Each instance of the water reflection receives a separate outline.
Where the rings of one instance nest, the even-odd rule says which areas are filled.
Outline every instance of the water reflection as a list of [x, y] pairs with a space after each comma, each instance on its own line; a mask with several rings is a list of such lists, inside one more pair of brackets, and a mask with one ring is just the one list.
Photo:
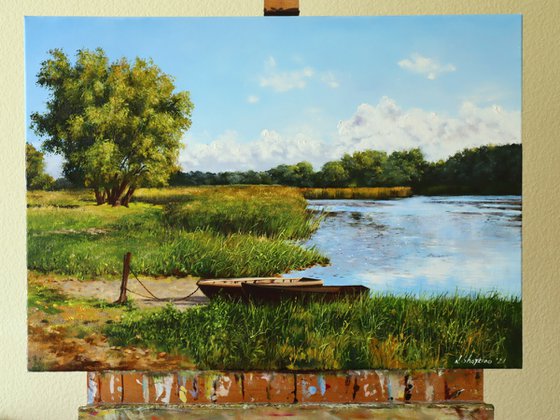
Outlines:
[[326, 284], [362, 284], [380, 292], [423, 294], [444, 293], [467, 293], [497, 291], [505, 295], [521, 296], [521, 196], [488, 196], [430, 197], [417, 196], [409, 198], [387, 201], [355, 200], [310, 200], [310, 208], [328, 213], [320, 228], [306, 244], [317, 248], [330, 258], [332, 265], [325, 267], [315, 267], [289, 274], [322, 278]]

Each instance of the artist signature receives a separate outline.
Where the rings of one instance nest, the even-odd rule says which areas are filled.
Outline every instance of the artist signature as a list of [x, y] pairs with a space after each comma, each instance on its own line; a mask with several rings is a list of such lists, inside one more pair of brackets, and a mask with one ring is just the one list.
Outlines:
[[505, 358], [489, 359], [489, 358], [473, 356], [465, 356], [461, 355], [454, 360], [454, 364], [469, 365], [475, 366], [482, 365], [502, 365], [506, 362]]

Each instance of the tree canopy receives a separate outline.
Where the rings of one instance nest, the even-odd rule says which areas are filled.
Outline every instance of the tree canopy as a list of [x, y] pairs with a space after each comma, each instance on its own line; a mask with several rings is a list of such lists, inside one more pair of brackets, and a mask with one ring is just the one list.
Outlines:
[[73, 65], [62, 50], [57, 49], [49, 51], [50, 57], [43, 62], [37, 77], [37, 83], [50, 91], [46, 112], [31, 114], [32, 126], [38, 135], [46, 138], [42, 146], [45, 151], [61, 154], [65, 159], [63, 170], [64, 176], [75, 184], [93, 188], [98, 204], [127, 205], [136, 188], [143, 186], [157, 186], [166, 185], [171, 174], [179, 169], [177, 163], [182, 133], [190, 127], [193, 106], [188, 91], [176, 92], [172, 77], [164, 73], [149, 59], [136, 58], [131, 64], [125, 57], [110, 63], [104, 51], [98, 48], [94, 51], [79, 50]]
[[45, 172], [44, 154], [37, 150], [36, 150], [34, 146], [26, 142], [26, 179], [27, 189], [31, 190], [44, 189], [50, 189], [55, 182], [53, 178]]

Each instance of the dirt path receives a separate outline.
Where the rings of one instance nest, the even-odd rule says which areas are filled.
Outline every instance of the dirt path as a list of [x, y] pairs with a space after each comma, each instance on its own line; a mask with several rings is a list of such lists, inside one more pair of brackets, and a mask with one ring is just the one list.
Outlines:
[[[29, 334], [28, 355], [28, 367], [32, 370], [103, 370], [107, 369], [128, 370], [163, 370], [191, 369], [195, 366], [187, 357], [169, 354], [151, 349], [132, 346], [112, 346], [103, 333], [103, 329], [108, 323], [119, 322], [127, 308], [120, 306], [94, 307], [88, 304], [81, 305], [73, 301], [50, 301], [46, 298], [37, 305], [28, 307], [28, 330]], [[57, 275], [44, 275], [28, 272], [28, 281], [35, 287], [44, 287], [58, 290], [71, 299], [87, 299], [92, 298], [112, 302], [117, 299], [120, 289], [120, 280], [114, 279], [79, 280], [75, 278]], [[208, 299], [197, 289], [196, 278], [148, 278], [140, 277], [141, 281], [158, 297], [167, 298], [175, 298], [185, 296], [195, 291], [194, 295], [185, 301], [173, 302], [177, 308], [184, 309], [190, 306], [207, 303]], [[128, 293], [139, 308], [159, 307], [168, 303]], [[129, 280], [129, 289], [143, 294], [147, 293], [132, 276]]]
[[[196, 278], [190, 277], [179, 278], [171, 277], [160, 278], [146, 277], [139, 277], [140, 281], [156, 296], [163, 299], [184, 297], [194, 292], [188, 299], [172, 302], [179, 309], [195, 305], [204, 304], [208, 303], [208, 300], [200, 290], [196, 290]], [[120, 290], [120, 280], [110, 280], [102, 279], [82, 281], [72, 278], [51, 280], [50, 284], [71, 297], [82, 298], [95, 298], [113, 302], [118, 298]], [[134, 301], [140, 308], [157, 307], [166, 305], [169, 301], [159, 301], [150, 297], [148, 293], [132, 275], [128, 282], [128, 289], [133, 292], [128, 292], [128, 297]]]

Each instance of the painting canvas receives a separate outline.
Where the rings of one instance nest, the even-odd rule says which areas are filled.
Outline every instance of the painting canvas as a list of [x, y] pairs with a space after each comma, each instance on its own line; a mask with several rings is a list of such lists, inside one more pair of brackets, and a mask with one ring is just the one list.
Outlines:
[[353, 369], [518, 368], [522, 365], [521, 270], [521, 17], [516, 15], [459, 16], [244, 18], [118, 18], [26, 17], [25, 28], [28, 310], [28, 369], [35, 371], [70, 370], [344, 370]]

